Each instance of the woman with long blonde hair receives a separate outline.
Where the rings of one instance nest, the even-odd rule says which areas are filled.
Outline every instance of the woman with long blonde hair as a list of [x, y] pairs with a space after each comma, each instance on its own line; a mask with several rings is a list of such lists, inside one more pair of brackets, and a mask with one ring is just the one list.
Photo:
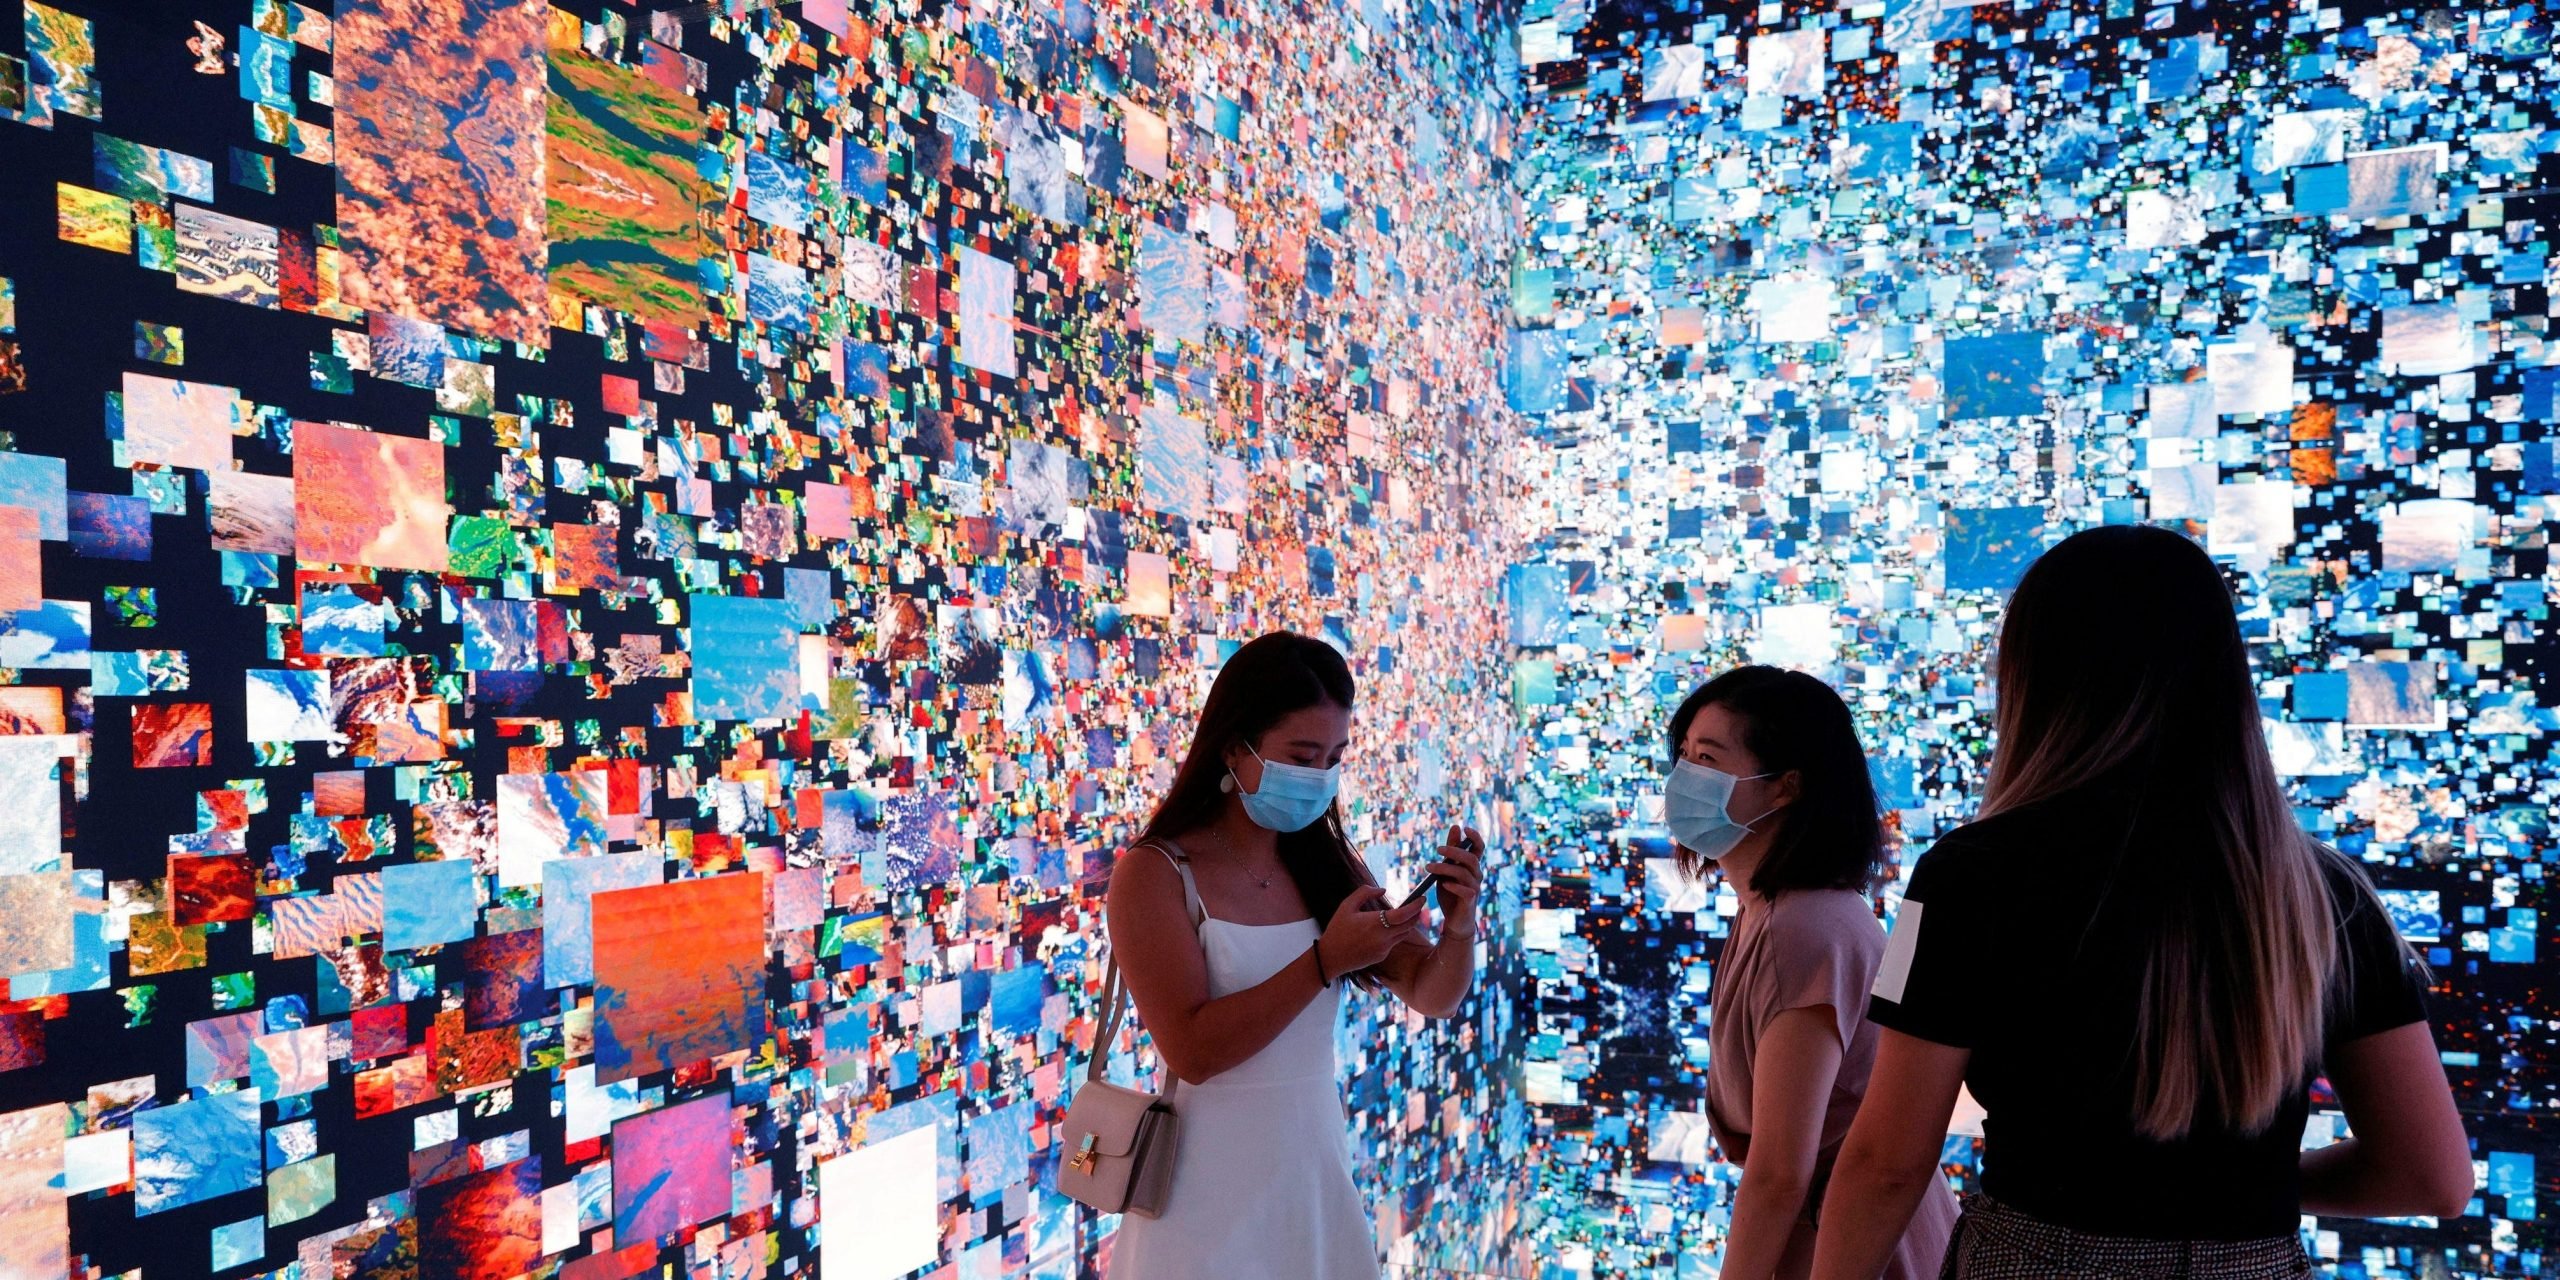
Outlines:
[[[2473, 1189], [2469, 1150], [2422, 1006], [2425, 977], [2358, 868], [2301, 830], [2265, 747], [2258, 697], [2227, 585], [2201, 548], [2168, 530], [2115, 526], [2068, 537], [2028, 569], [2007, 609], [1997, 660], [1997, 738], [1981, 815], [1941, 839], [1916, 865], [1872, 992], [1868, 1016], [1883, 1028], [1867, 1099], [1842, 1147], [1823, 1208], [1816, 1276], [1874, 1277], [1932, 1179], [1960, 1084], [1985, 1108], [1982, 1191], [1966, 1201], [1946, 1258], [1945, 1276], [2296, 1277], [2310, 1274], [2297, 1234], [2300, 1215], [2385, 1216], [2461, 1213]], [[2300, 1151], [2313, 1079], [2327, 1076], [2356, 1136], [2307, 1153]]]

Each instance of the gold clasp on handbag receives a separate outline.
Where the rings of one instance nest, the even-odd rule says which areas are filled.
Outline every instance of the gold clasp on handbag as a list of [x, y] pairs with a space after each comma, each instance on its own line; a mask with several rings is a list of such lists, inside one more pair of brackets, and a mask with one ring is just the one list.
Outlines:
[[1084, 1137], [1077, 1153], [1067, 1161], [1067, 1167], [1072, 1171], [1079, 1174], [1087, 1174], [1093, 1171], [1097, 1158], [1096, 1151], [1097, 1135], [1089, 1134]]

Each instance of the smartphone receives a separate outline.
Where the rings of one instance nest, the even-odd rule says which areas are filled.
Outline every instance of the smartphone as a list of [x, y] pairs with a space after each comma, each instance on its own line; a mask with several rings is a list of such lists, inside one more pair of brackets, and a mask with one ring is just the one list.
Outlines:
[[[1405, 898], [1394, 905], [1391, 910], [1400, 911], [1421, 901], [1441, 880], [1436, 873], [1424, 877], [1421, 881]], [[1461, 831], [1453, 831], [1451, 843], [1459, 843], [1481, 856], [1481, 838], [1470, 838]]]
[[1439, 881], [1440, 877], [1436, 873], [1424, 877], [1416, 887], [1403, 899], [1395, 904], [1390, 910], [1401, 911], [1423, 900]]

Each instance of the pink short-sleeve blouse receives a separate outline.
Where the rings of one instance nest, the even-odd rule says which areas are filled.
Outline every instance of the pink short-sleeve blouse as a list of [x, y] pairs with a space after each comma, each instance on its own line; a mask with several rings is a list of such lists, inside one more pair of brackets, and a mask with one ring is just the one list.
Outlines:
[[[1749, 1151], [1754, 1064], [1762, 1033], [1780, 1012], [1828, 1005], [1844, 1050], [1822, 1125], [1814, 1197], [1818, 1197], [1868, 1086], [1879, 1030], [1865, 1018], [1866, 998], [1884, 951], [1885, 935], [1865, 894], [1844, 890], [1797, 890], [1765, 902], [1750, 894], [1714, 971], [1707, 1098], [1709, 1122], [1726, 1160], [1743, 1165]], [[1885, 1272], [1886, 1280], [1919, 1280], [1937, 1275], [1957, 1211], [1953, 1195], [1939, 1182], [1924, 1197]], [[1815, 1228], [1802, 1219], [1779, 1270], [1782, 1277], [1809, 1272]], [[1809, 1199], [1805, 1219], [1811, 1218], [1819, 1200]]]

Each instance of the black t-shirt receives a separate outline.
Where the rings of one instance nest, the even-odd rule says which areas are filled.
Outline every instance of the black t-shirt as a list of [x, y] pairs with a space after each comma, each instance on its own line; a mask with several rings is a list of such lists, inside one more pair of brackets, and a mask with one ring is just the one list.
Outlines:
[[[2132, 1132], [2133, 1036], [2138, 1010], [2140, 879], [2179, 861], [2158, 857], [2163, 841], [2177, 839], [2156, 817], [2127, 837], [2138, 807], [2124, 797], [2096, 794], [2031, 805], [1951, 832], [1918, 861], [1869, 1005], [1873, 1022], [1915, 1037], [1971, 1050], [1965, 1082], [1985, 1111], [1984, 1191], [2045, 1221], [2101, 1235], [2204, 1240], [2286, 1237], [2299, 1227], [2299, 1145], [2308, 1115], [2308, 1086], [2258, 1135], [2200, 1128], [2181, 1141], [2160, 1144]], [[2341, 924], [2343, 981], [2328, 1018], [2329, 1047], [2423, 1019], [2423, 984], [2389, 921], [2342, 860], [2324, 855]]]

